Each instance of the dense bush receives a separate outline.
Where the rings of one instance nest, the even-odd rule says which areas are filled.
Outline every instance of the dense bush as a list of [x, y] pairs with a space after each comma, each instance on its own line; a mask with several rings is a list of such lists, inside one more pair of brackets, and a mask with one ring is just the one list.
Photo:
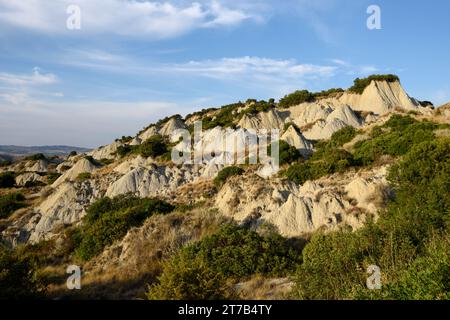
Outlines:
[[369, 165], [382, 155], [400, 156], [405, 154], [412, 146], [424, 141], [431, 141], [435, 139], [434, 131], [440, 126], [428, 121], [424, 121], [420, 122], [408, 116], [393, 115], [381, 128], [375, 128], [371, 134], [372, 138], [368, 140], [360, 141], [355, 144], [353, 153], [355, 160], [362, 165]]
[[0, 167], [6, 167], [12, 164], [12, 161], [10, 160], [2, 160], [4, 161], [0, 161]]
[[337, 93], [341, 93], [345, 91], [341, 88], [333, 88], [331, 89], [325, 90], [318, 92], [313, 93], [314, 97], [317, 98], [324, 98], [329, 97], [329, 96]]
[[394, 82], [399, 81], [399, 77], [395, 75], [389, 74], [385, 75], [373, 75], [366, 78], [356, 78], [354, 81], [354, 85], [348, 89], [349, 91], [353, 93], [362, 94], [364, 90], [367, 86], [369, 86], [372, 81], [381, 81]]
[[17, 254], [4, 246], [0, 245], [0, 299], [15, 299], [36, 298], [41, 296], [45, 289], [45, 282], [38, 272], [34, 261], [28, 257], [25, 257]]
[[76, 255], [84, 260], [88, 260], [101, 252], [105, 246], [109, 245], [125, 236], [128, 230], [132, 227], [141, 225], [147, 217], [157, 213], [167, 213], [173, 210], [173, 206], [161, 200], [155, 199], [141, 199], [128, 194], [111, 199], [105, 198], [97, 201], [88, 208], [86, 217], [85, 217], [81, 228], [76, 236], [79, 241], [76, 251]]
[[223, 169], [218, 173], [214, 180], [214, 185], [218, 188], [220, 188], [226, 182], [229, 177], [237, 175], [241, 175], [245, 172], [242, 168], [234, 166], [230, 166]]
[[256, 274], [266, 274], [274, 276], [284, 276], [294, 271], [300, 260], [299, 250], [291, 242], [274, 232], [262, 236], [255, 232], [245, 228], [231, 224], [225, 226], [217, 233], [182, 249], [177, 255], [167, 262], [159, 279], [159, 284], [150, 288], [149, 297], [156, 299], [212, 299], [227, 296], [225, 279], [237, 279]]
[[285, 96], [279, 101], [278, 106], [282, 108], [287, 108], [291, 106], [293, 106], [306, 102], [310, 102], [314, 101], [314, 95], [310, 92], [307, 90], [299, 90]]
[[232, 297], [224, 276], [216, 272], [206, 265], [204, 261], [200, 259], [193, 259], [187, 258], [185, 254], [181, 254], [166, 262], [163, 267], [164, 272], [159, 278], [159, 283], [149, 287], [147, 298], [153, 300], [219, 300], [228, 299]]
[[216, 114], [212, 117], [204, 117], [202, 120], [202, 128], [205, 130], [211, 129], [217, 126], [224, 127], [222, 128], [230, 127], [234, 128], [234, 123], [237, 119], [235, 113], [238, 109], [243, 107], [246, 105], [238, 101], [238, 103], [222, 106]]
[[[301, 153], [293, 146], [289, 145], [286, 141], [282, 140], [279, 140], [279, 163], [280, 165], [287, 164], [294, 162], [298, 160], [302, 157]], [[269, 149], [268, 153], [270, 156], [271, 152], [271, 148], [269, 145]]]
[[248, 115], [255, 115], [259, 113], [260, 112], [266, 112], [276, 107], [274, 103], [263, 101], [265, 100], [257, 101], [256, 100], [252, 102], [250, 106], [240, 112], [239, 116]]
[[26, 206], [24, 202], [25, 201], [25, 197], [20, 193], [8, 193], [10, 194], [1, 195], [0, 198], [0, 218], [5, 218], [9, 216], [11, 214], [18, 209], [23, 207]]
[[0, 173], [0, 188], [10, 188], [14, 187], [15, 183], [15, 177], [13, 172], [2, 172], [4, 173]]
[[[380, 213], [380, 219], [375, 223], [371, 223], [354, 233], [343, 231], [326, 234], [316, 234], [303, 251], [303, 262], [298, 271], [295, 278], [296, 285], [294, 290], [296, 298], [313, 299], [350, 299], [354, 298], [373, 299], [449, 299], [448, 266], [450, 247], [449, 234], [450, 226], [448, 213], [450, 209], [450, 200], [448, 196], [450, 188], [450, 139], [446, 138], [438, 141], [426, 141], [413, 146], [401, 161], [390, 169], [388, 178], [396, 194], [395, 200], [389, 203], [386, 211]], [[380, 266], [382, 274], [382, 290], [368, 290], [365, 283], [367, 278], [366, 269], [371, 264]]]
[[291, 165], [284, 173], [284, 174], [288, 179], [297, 183], [302, 184], [308, 180], [312, 180], [317, 179], [323, 176], [337, 172], [341, 172], [354, 164], [353, 156], [345, 150], [336, 148], [332, 150], [328, 149], [329, 152], [323, 153], [319, 159], [316, 154], [309, 160]]
[[165, 142], [163, 137], [160, 135], [154, 135], [142, 143], [139, 147], [139, 152], [142, 156], [147, 157], [151, 157], [155, 158], [166, 153], [168, 151], [167, 146]]
[[45, 155], [41, 153], [36, 153], [38, 154], [35, 154], [25, 157], [25, 160], [36, 161], [41, 160], [45, 160], [47, 159]]

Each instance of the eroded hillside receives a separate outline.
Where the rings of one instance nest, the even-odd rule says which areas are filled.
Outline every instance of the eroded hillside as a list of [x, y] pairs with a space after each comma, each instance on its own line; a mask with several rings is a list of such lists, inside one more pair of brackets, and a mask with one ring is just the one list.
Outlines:
[[[347, 91], [336, 89], [314, 94], [299, 91], [285, 97], [279, 103], [254, 100], [202, 111], [183, 117], [176, 115], [150, 125], [132, 137], [125, 137], [85, 154], [72, 154], [65, 159], [36, 156], [13, 163], [5, 163], [0, 169], [0, 228], [6, 268], [23, 268], [22, 264], [39, 271], [37, 276], [29, 280], [6, 279], [11, 282], [22, 281], [36, 289], [30, 293], [52, 297], [194, 299], [199, 298], [275, 298], [288, 297], [311, 298], [385, 298], [412, 297], [406, 287], [412, 284], [423, 287], [425, 297], [448, 298], [448, 289], [444, 283], [449, 244], [448, 233], [450, 157], [450, 118], [446, 106], [435, 109], [408, 96], [396, 77], [380, 77], [357, 83]], [[246, 135], [261, 129], [279, 129], [280, 170], [275, 171], [270, 164], [225, 164], [216, 159], [233, 159], [235, 155], [224, 148], [218, 136], [227, 127], [226, 135], [244, 147]], [[193, 133], [195, 121], [201, 121], [203, 133], [192, 149], [200, 148], [213, 157], [207, 161], [178, 164], [171, 162], [172, 155], [186, 150], [183, 132]], [[373, 262], [386, 271], [386, 291], [373, 293], [364, 291], [365, 268]], [[65, 268], [71, 264], [81, 265], [84, 274], [82, 291], [68, 291], [65, 286]], [[412, 273], [414, 264], [425, 264], [434, 262], [433, 280], [440, 285], [432, 289], [423, 283], [426, 275]], [[342, 272], [343, 281], [337, 286], [330, 277]]]

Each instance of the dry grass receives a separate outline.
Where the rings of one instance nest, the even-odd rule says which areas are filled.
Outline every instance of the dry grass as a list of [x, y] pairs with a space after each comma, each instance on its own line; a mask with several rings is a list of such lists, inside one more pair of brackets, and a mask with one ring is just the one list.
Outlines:
[[241, 298], [247, 300], [275, 300], [286, 299], [291, 290], [293, 283], [289, 278], [267, 278], [260, 275], [256, 275], [249, 280], [235, 285], [236, 290], [240, 297]]
[[186, 244], [199, 240], [215, 232], [227, 220], [214, 211], [203, 207], [194, 209], [188, 212], [177, 212], [167, 215], [157, 215], [149, 218], [142, 227], [130, 230], [124, 239], [106, 248], [102, 254], [83, 266], [82, 290], [75, 291], [68, 291], [65, 287], [65, 282], [56, 283], [50, 286], [49, 295], [53, 297], [79, 298], [86, 299], [128, 299], [143, 298], [148, 284], [153, 283], [161, 272], [162, 262], [175, 254]]

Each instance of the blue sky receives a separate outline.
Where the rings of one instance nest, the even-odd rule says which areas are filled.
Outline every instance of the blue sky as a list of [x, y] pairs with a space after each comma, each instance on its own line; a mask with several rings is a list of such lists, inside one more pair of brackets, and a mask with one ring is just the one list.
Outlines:
[[[439, 105], [450, 100], [450, 18], [450, 3], [445, 0], [427, 1], [303, 0], [250, 0], [246, 1], [218, 0], [177, 1], [97, 0], [0, 0], [0, 144], [37, 145], [61, 144], [93, 147], [106, 144], [123, 135], [133, 135], [146, 125], [164, 116], [176, 113], [184, 114], [207, 107], [217, 106], [251, 98], [263, 99], [278, 98], [297, 89], [321, 90], [333, 87], [350, 87], [354, 78], [376, 73], [394, 73], [399, 75], [403, 85], [410, 95], [423, 100], [430, 100]], [[369, 30], [366, 25], [367, 9], [373, 3], [381, 8], [381, 30]], [[70, 30], [66, 27], [67, 7], [72, 3], [80, 8], [81, 30]]]

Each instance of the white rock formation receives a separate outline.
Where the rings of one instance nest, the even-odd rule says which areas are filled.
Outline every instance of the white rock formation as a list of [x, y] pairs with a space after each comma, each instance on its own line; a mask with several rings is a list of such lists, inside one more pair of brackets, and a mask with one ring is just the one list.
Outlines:
[[372, 81], [369, 86], [365, 88], [364, 92], [360, 95], [346, 92], [338, 99], [342, 102], [351, 106], [353, 110], [366, 111], [371, 111], [381, 115], [389, 112], [393, 110], [397, 107], [407, 110], [420, 110], [419, 105], [414, 99], [410, 98], [404, 90], [399, 82], [376, 81]]
[[41, 172], [43, 173], [48, 171], [48, 161], [46, 160], [39, 160], [35, 161], [31, 161], [26, 163], [24, 170], [28, 172]]
[[116, 158], [115, 152], [116, 154], [118, 147], [123, 145], [123, 143], [119, 141], [116, 141], [110, 144], [99, 148], [87, 154], [98, 160], [105, 159], [112, 159]]
[[30, 236], [29, 241], [33, 243], [45, 239], [51, 238], [52, 232], [56, 227], [79, 222], [85, 214], [85, 209], [93, 201], [93, 193], [89, 185], [84, 184], [78, 187], [71, 183], [62, 183], [37, 209], [38, 215], [40, 218], [35, 227], [30, 232]]
[[252, 129], [256, 130], [259, 129], [283, 129], [284, 122], [278, 110], [272, 109], [266, 112], [259, 112], [256, 116], [244, 115], [240, 121], [239, 120], [238, 126], [245, 129]]
[[56, 180], [51, 186], [55, 188], [64, 182], [73, 181], [82, 173], [93, 173], [98, 167], [85, 158], [82, 158], [70, 169], [67, 171]]
[[41, 176], [33, 172], [29, 172], [18, 175], [15, 179], [16, 186], [23, 187], [27, 185], [27, 183], [39, 182], [43, 183], [44, 182], [44, 178]]
[[347, 124], [341, 120], [335, 118], [330, 121], [322, 120], [317, 121], [312, 128], [308, 130], [303, 132], [304, 137], [310, 140], [314, 140], [329, 139], [333, 133], [347, 126]]
[[309, 156], [312, 152], [313, 148], [312, 144], [307, 140], [304, 137], [301, 133], [296, 130], [293, 126], [289, 126], [289, 127], [284, 133], [281, 137], [281, 141], [282, 140], [286, 141], [289, 145], [293, 146], [298, 149], [301, 154], [305, 157]]

